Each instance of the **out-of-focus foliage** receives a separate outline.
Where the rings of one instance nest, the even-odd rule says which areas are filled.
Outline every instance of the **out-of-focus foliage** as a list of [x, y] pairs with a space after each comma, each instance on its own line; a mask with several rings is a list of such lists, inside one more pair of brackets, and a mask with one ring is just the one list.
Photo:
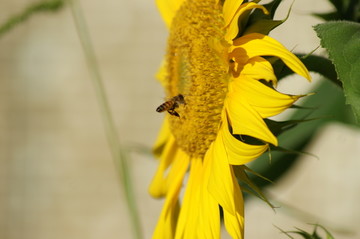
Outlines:
[[265, 14], [262, 9], [255, 9], [251, 14], [247, 20], [246, 25], [245, 27], [241, 27], [240, 29], [244, 29], [246, 31], [243, 33], [240, 32], [240, 34], [247, 34], [256, 32], [257, 33], [261, 33], [267, 35], [272, 30], [280, 25], [284, 22], [285, 22], [288, 16], [285, 19], [281, 20], [273, 20], [276, 10], [281, 2], [283, 0], [275, 0], [271, 2], [263, 5], [267, 10], [269, 14]]
[[315, 30], [321, 40], [321, 45], [326, 48], [338, 74], [339, 78], [343, 84], [344, 93], [346, 97], [346, 103], [351, 105], [355, 116], [358, 123], [360, 123], [360, 25], [359, 23], [344, 21], [333, 21], [315, 26]]
[[346, 20], [350, 21], [359, 22], [360, 20], [360, 1], [358, 0], [329, 0], [330, 3], [334, 6], [334, 10], [332, 12], [326, 13], [314, 13], [313, 15], [318, 17], [326, 21], [339, 20]]
[[25, 8], [22, 12], [12, 16], [8, 20], [3, 23], [0, 23], [0, 37], [5, 33], [9, 31], [14, 27], [20, 23], [24, 22], [25, 21], [34, 14], [41, 12], [52, 12], [61, 9], [64, 4], [64, 0], [51, 0], [49, 1], [43, 1], [36, 3], [32, 4]]
[[[295, 237], [297, 238], [312, 239], [335, 239], [331, 233], [323, 226], [316, 224], [314, 224], [314, 229], [312, 233], [310, 233], [306, 231], [299, 228], [296, 228], [296, 230], [290, 231], [285, 231], [279, 228], [279, 230], [289, 237], [289, 238], [294, 239], [295, 239], [296, 238], [294, 237], [290, 235], [297, 235], [300, 237]], [[319, 228], [321, 228], [322, 233], [319, 234], [318, 229]]]
[[[354, 124], [354, 118], [351, 114], [351, 110], [345, 104], [345, 98], [342, 89], [344, 86], [346, 102], [352, 105], [358, 122], [360, 122], [360, 72], [360, 30], [357, 23], [344, 22], [334, 23], [322, 23], [315, 28], [322, 32], [317, 32], [322, 42], [323, 47], [327, 48], [327, 45], [331, 45], [331, 49], [326, 49], [329, 51], [330, 59], [325, 56], [312, 55], [304, 56], [301, 59], [308, 69], [313, 72], [319, 73], [327, 79], [323, 81], [312, 91], [317, 94], [306, 97], [302, 104], [302, 108], [297, 109], [293, 114], [292, 121], [284, 122], [268, 121], [267, 124], [277, 125], [279, 130], [274, 134], [279, 134], [280, 147], [277, 148], [273, 147], [270, 153], [271, 163], [269, 163], [269, 155], [265, 154], [257, 160], [252, 163], [250, 167], [255, 171], [272, 181], [279, 179], [287, 172], [298, 159], [300, 154], [305, 148], [319, 128], [325, 123], [329, 121], [337, 121], [350, 124]], [[334, 7], [334, 11], [326, 14], [313, 14], [325, 20], [346, 20], [359, 21], [359, 16], [360, 0], [329, 0]], [[274, 68], [279, 80], [292, 73], [281, 61], [273, 60], [276, 61]], [[268, 185], [269, 181], [254, 177], [253, 180], [261, 187]], [[307, 118], [316, 120], [306, 121]], [[279, 1], [273, 1], [273, 4]]]

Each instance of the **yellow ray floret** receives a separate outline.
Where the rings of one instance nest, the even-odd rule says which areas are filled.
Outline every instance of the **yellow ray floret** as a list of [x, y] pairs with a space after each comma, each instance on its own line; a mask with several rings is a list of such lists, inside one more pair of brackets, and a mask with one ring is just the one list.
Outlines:
[[200, 199], [201, 203], [199, 206], [200, 213], [199, 214], [199, 222], [198, 227], [199, 229], [197, 234], [198, 238], [220, 238], [220, 220], [217, 219], [220, 217], [219, 204], [215, 199], [210, 193], [208, 189], [208, 184], [209, 180], [212, 176], [211, 172], [212, 164], [213, 159], [209, 157], [205, 157], [203, 161], [203, 179], [201, 183], [201, 197]]
[[185, 0], [156, 0], [156, 3], [160, 13], [162, 16], [162, 17], [168, 28], [170, 28], [172, 21], [177, 11], [181, 5], [184, 1]]
[[210, 177], [208, 189], [211, 194], [216, 200], [223, 208], [225, 210], [234, 215], [236, 210], [236, 202], [233, 200], [235, 193], [238, 193], [234, 184], [232, 176], [231, 168], [227, 161], [227, 156], [225, 147], [222, 140], [218, 137], [213, 143], [210, 147], [205, 157], [210, 157], [212, 161], [211, 173], [212, 177]]
[[210, 193], [223, 208], [226, 229], [233, 238], [243, 238], [244, 219], [243, 202], [242, 194], [236, 178], [235, 178], [232, 166], [228, 164], [226, 149], [220, 137], [218, 137], [210, 147], [207, 155], [205, 156], [205, 160], [212, 160], [211, 172], [211, 176], [209, 179], [208, 189]]
[[165, 120], [164, 120], [157, 138], [153, 147], [153, 152], [155, 156], [159, 158], [163, 151], [163, 150], [171, 135], [169, 123], [166, 117]]
[[265, 35], [257, 33], [252, 33], [239, 38], [234, 40], [233, 44], [230, 48], [229, 58], [234, 59], [239, 62], [245, 63], [251, 58], [257, 56], [275, 56], [280, 58], [291, 70], [300, 75], [304, 77], [310, 81], [311, 79], [308, 71], [304, 65], [294, 54], [287, 50], [284, 46], [274, 39]]
[[191, 161], [190, 173], [185, 194], [183, 199], [182, 206], [179, 216], [177, 224], [177, 229], [175, 239], [190, 238], [196, 234], [197, 227], [197, 223], [199, 214], [200, 196], [200, 192], [202, 173], [203, 169], [202, 168], [202, 160], [198, 158], [193, 158]]
[[239, 90], [236, 91], [242, 94], [237, 96], [241, 102], [247, 101], [252, 108], [259, 114], [261, 118], [266, 118], [274, 116], [279, 114], [293, 105], [293, 103], [304, 95], [291, 95], [283, 94], [265, 85], [257, 80], [245, 77], [241, 77], [241, 80], [235, 80], [233, 83], [233, 87]]
[[268, 144], [260, 145], [252, 145], [244, 143], [237, 139], [228, 131], [228, 126], [223, 125], [219, 132], [219, 141], [222, 141], [225, 146], [225, 149], [227, 157], [228, 163], [232, 165], [242, 165], [250, 162], [254, 160], [263, 154], [268, 148]]
[[238, 77], [241, 72], [241, 76], [253, 79], [260, 80], [264, 80], [268, 82], [271, 82], [275, 87], [277, 84], [277, 79], [274, 73], [273, 67], [272, 66], [270, 62], [261, 57], [257, 56], [256, 57], [250, 58], [246, 64], [242, 67], [241, 71], [239, 71], [236, 77]]
[[175, 140], [173, 136], [171, 136], [165, 146], [161, 155], [160, 159], [160, 163], [149, 187], [149, 193], [154, 197], [162, 197], [166, 195], [168, 187], [166, 181], [167, 181], [167, 177], [165, 173], [169, 166], [173, 163], [174, 159], [174, 154], [175, 156], [178, 150], [178, 149], [176, 145]]
[[[234, 13], [235, 9], [226, 14], [228, 16], [229, 14], [229, 19], [225, 19], [225, 27], [227, 30], [224, 39], [231, 44], [233, 39], [236, 37], [239, 32], [238, 21], [240, 20], [241, 22], [241, 17], [239, 16], [243, 15], [243, 13], [252, 9], [257, 8], [262, 9], [265, 14], [269, 14], [266, 8], [253, 2], [249, 2], [249, 3], [242, 4], [242, 5], [238, 7], [237, 11]], [[224, 16], [225, 14], [226, 13], [224, 9]], [[225, 5], [226, 3], [228, 1], [225, 1]], [[234, 14], [233, 16], [230, 14]]]
[[251, 107], [249, 99], [242, 97], [241, 94], [245, 92], [240, 88], [233, 92], [229, 92], [225, 104], [226, 110], [229, 117], [230, 124], [232, 128], [232, 133], [239, 135], [248, 135], [269, 143], [276, 145], [278, 144], [277, 139], [271, 132], [263, 120], [260, 114], [252, 107]]
[[162, 62], [159, 68], [157, 73], [156, 74], [156, 78], [161, 84], [164, 88], [166, 88], [168, 83], [166, 80], [167, 79], [167, 75], [168, 75], [165, 61], [162, 61]]
[[223, 7], [223, 11], [224, 25], [227, 26], [228, 26], [234, 17], [236, 13], [241, 6], [243, 1], [241, 0], [226, 0], [224, 3]]
[[174, 171], [174, 174], [172, 179], [171, 186], [168, 191], [166, 195], [166, 199], [159, 219], [153, 235], [153, 239], [161, 239], [174, 238], [175, 234], [176, 225], [179, 212], [178, 196], [180, 191], [185, 174], [188, 168], [190, 158], [183, 152], [179, 151], [179, 154], [176, 156], [172, 166]]

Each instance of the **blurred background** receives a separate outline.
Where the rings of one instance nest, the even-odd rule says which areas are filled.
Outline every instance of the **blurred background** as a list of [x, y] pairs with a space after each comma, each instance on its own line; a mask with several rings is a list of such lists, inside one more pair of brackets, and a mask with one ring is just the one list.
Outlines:
[[[55, 13], [41, 13], [35, 15], [0, 38], [0, 239], [110, 238], [131, 238], [131, 231], [123, 196], [105, 136], [101, 114], [71, 13], [68, 6]], [[155, 108], [163, 101], [164, 93], [154, 76], [165, 52], [167, 32], [153, 1], [137, 0], [129, 1], [97, 0], [81, 0], [82, 5], [121, 142], [126, 147], [151, 147], [162, 122], [163, 115], [155, 113]], [[316, 135], [307, 151], [319, 157], [304, 156], [292, 171], [267, 190], [275, 201], [275, 205], [283, 205], [275, 211], [257, 198], [246, 203], [246, 238], [286, 238], [275, 226], [291, 231], [296, 227], [312, 229], [307, 223], [318, 223], [324, 225], [339, 238], [352, 239], [359, 238], [360, 212], [360, 177], [358, 171], [360, 167], [360, 130], [337, 123], [330, 123], [318, 130]], [[327, 12], [330, 8], [326, 0], [302, 0], [294, 3], [292, 12], [287, 22], [273, 32], [272, 36], [280, 41], [289, 49], [306, 54], [320, 45], [312, 26], [321, 22], [308, 14], [316, 12]], [[135, 152], [131, 154], [130, 170], [144, 236], [150, 239], [164, 201], [152, 199], [146, 191], [158, 163], [150, 154]], [[32, 0], [0, 0], [0, 24], [13, 15], [21, 12]], [[318, 75], [314, 75], [314, 84], [309, 84], [303, 78], [289, 77], [286, 85], [280, 84], [280, 89], [290, 93], [308, 93], [320, 80]], [[292, 1], [284, 1], [278, 12], [277, 19], [284, 19]]]

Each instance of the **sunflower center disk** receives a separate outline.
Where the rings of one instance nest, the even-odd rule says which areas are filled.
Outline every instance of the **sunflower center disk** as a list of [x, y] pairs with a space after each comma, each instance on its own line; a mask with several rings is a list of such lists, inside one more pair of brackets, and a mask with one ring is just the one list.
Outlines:
[[193, 157], [203, 157], [210, 145], [215, 139], [221, 119], [221, 113], [224, 101], [226, 95], [229, 75], [226, 60], [223, 53], [225, 49], [214, 47], [214, 41], [220, 43], [224, 36], [222, 12], [221, 7], [216, 5], [215, 0], [204, 0], [200, 1], [186, 1], [178, 11], [176, 16], [173, 20], [168, 43], [167, 60], [167, 81], [168, 83], [166, 88], [168, 97], [173, 97], [181, 93], [184, 97], [185, 104], [180, 104], [176, 111], [181, 117], [169, 116], [170, 120], [171, 130], [180, 148]]

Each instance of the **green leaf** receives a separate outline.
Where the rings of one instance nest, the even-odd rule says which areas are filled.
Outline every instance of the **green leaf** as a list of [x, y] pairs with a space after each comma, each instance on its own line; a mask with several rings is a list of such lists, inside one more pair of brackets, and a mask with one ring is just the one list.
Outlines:
[[321, 45], [327, 49], [330, 58], [334, 64], [339, 77], [343, 84], [344, 91], [346, 98], [346, 103], [351, 105], [357, 122], [360, 123], [360, 24], [352, 22], [342, 21], [332, 22], [316, 25], [314, 28], [318, 36], [321, 40]]
[[268, 35], [270, 31], [274, 29], [283, 23], [288, 19], [291, 9], [292, 8], [290, 8], [286, 17], [282, 20], [273, 20], [273, 18], [278, 7], [282, 0], [273, 0], [272, 2], [262, 5], [268, 10], [269, 14], [268, 15], [263, 13], [262, 9], [255, 9], [251, 14], [247, 23], [247, 26], [243, 29], [245, 29], [244, 35], [247, 34], [256, 32], [257, 33], [261, 33], [265, 35]]
[[255, 22], [255, 23], [247, 27], [246, 28], [246, 32], [245, 30], [244, 35], [252, 33], [260, 33], [266, 35], [268, 35], [270, 31], [274, 29], [283, 23], [286, 20], [274, 20], [266, 19], [262, 19]]
[[268, 3], [263, 5], [269, 12], [269, 15], [264, 14], [262, 10], [260, 9], [255, 9], [253, 13], [251, 14], [254, 19], [254, 20], [262, 18], [271, 19], [273, 19], [276, 11], [278, 7], [282, 1], [283, 0], [274, 0]]
[[312, 236], [312, 235], [305, 231], [301, 229], [297, 228], [295, 228], [299, 231], [292, 231], [290, 232], [294, 234], [298, 234], [300, 235], [305, 239], [317, 239]]
[[322, 229], [323, 229], [323, 230], [326, 234], [326, 239], [335, 239], [333, 235], [323, 226], [318, 224], [311, 224], [309, 225], [314, 225], [316, 230], [318, 226], [319, 227]]
[[325, 238], [321, 237], [317, 232], [318, 227], [319, 227], [324, 230], [325, 234], [326, 232], [326, 239], [330, 239], [334, 239], [334, 238], [328, 230], [324, 227], [318, 224], [312, 224], [310, 225], [314, 225], [314, 229], [312, 234], [311, 234], [308, 232], [299, 228], [295, 227], [296, 230], [290, 231], [285, 231], [278, 227], [277, 227], [279, 230], [290, 238], [295, 239], [289, 234], [296, 234], [301, 236], [302, 238], [307, 239], [325, 239]]
[[[275, 136], [279, 136], [282, 133], [298, 125], [303, 122], [314, 120], [317, 120], [315, 119], [307, 119], [293, 120], [281, 121], [277, 121], [269, 119], [264, 119], [264, 120], [268, 127]], [[304, 107], [300, 107], [298, 108], [302, 108]]]
[[303, 155], [303, 156], [305, 155], [310, 156], [317, 159], [319, 158], [315, 155], [310, 153], [309, 153], [305, 151], [301, 151], [288, 149], [280, 146], [270, 146], [270, 150], [275, 151], [286, 153], [288, 155], [292, 154], [295, 155], [300, 155], [298, 156]]
[[268, 181], [271, 183], [271, 181], [262, 176], [263, 175], [258, 174], [246, 166], [244, 165], [233, 165], [233, 167], [236, 177], [240, 182], [245, 184], [241, 185], [241, 190], [259, 198], [265, 202], [272, 208], [274, 209], [275, 207], [267, 198], [262, 192], [260, 188], [250, 180], [246, 172], [247, 171], [251, 173], [256, 176]]

